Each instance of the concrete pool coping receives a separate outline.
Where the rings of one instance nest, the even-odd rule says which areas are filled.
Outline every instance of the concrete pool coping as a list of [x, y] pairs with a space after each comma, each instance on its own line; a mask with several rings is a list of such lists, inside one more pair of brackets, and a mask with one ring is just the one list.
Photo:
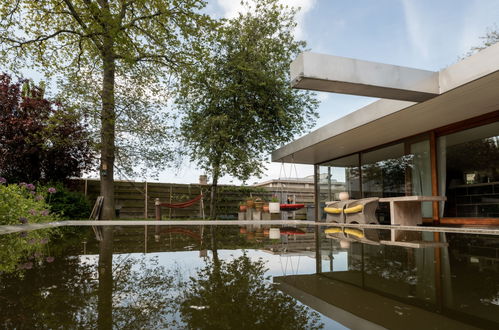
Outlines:
[[179, 221], [171, 220], [164, 220], [160, 221], [154, 220], [100, 220], [96, 221], [86, 220], [66, 220], [62, 221], [40, 224], [32, 224], [6, 225], [0, 226], [0, 235], [18, 232], [66, 226], [188, 226], [211, 225], [292, 225], [311, 226], [342, 227], [380, 229], [388, 230], [391, 229], [412, 231], [441, 232], [469, 234], [495, 235], [499, 235], [499, 228], [450, 227], [411, 226], [387, 225], [343, 224], [298, 220], [275, 220], [265, 221], [243, 220], [183, 220]]

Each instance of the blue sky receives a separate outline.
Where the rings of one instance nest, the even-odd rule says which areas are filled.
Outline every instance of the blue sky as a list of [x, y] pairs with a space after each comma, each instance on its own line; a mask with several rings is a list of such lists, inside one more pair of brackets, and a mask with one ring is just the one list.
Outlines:
[[[296, 37], [307, 42], [307, 47], [310, 51], [366, 60], [437, 71], [454, 63], [472, 47], [481, 44], [480, 36], [484, 36], [488, 28], [499, 28], [499, 0], [280, 0], [281, 3], [302, 8], [297, 17], [298, 26], [295, 32]], [[319, 110], [320, 117], [317, 121], [314, 130], [376, 100], [372, 98], [328, 93], [317, 93], [321, 103]], [[186, 162], [182, 167], [173, 169], [160, 174], [158, 181], [180, 183], [196, 183], [201, 172]], [[240, 0], [208, 0], [207, 11], [214, 16], [223, 17], [234, 17], [241, 9]], [[268, 165], [268, 170], [262, 179], [252, 178], [248, 183], [278, 178], [282, 165], [273, 163]], [[297, 166], [300, 177], [313, 174], [313, 166]], [[241, 183], [229, 177], [220, 179], [221, 183]], [[285, 169], [289, 174], [291, 168], [287, 165]], [[134, 178], [141, 181], [145, 178]]]
[[[296, 36], [307, 42], [307, 47], [310, 51], [366, 60], [437, 71], [458, 61], [470, 48], [481, 44], [480, 36], [485, 35], [487, 28], [499, 28], [499, 0], [326, 0], [281, 0], [282, 3], [303, 8], [297, 18], [298, 24]], [[314, 129], [322, 126], [376, 100], [372, 98], [328, 93], [318, 93], [321, 104], [319, 110], [320, 116]], [[213, 15], [228, 17], [234, 16], [241, 7], [238, 0], [210, 0], [208, 9]], [[169, 182], [196, 182], [200, 172], [186, 165], [176, 174], [160, 175], [160, 181]], [[253, 178], [247, 183], [267, 180], [278, 177], [282, 166], [274, 163], [269, 165], [265, 177], [261, 179]], [[299, 177], [313, 174], [313, 166], [298, 166]], [[240, 183], [226, 176], [221, 183]], [[289, 164], [285, 168], [289, 173]]]

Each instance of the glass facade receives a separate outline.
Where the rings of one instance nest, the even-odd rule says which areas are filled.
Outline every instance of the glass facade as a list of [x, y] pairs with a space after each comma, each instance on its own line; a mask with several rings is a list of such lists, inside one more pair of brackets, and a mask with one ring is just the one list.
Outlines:
[[406, 169], [407, 169], [411, 160], [410, 156], [404, 156], [404, 143], [398, 144], [368, 152], [361, 154], [362, 166], [362, 191], [364, 197], [388, 197], [405, 196]]
[[447, 195], [447, 202], [441, 204], [440, 217], [485, 217], [490, 218], [499, 217], [499, 121], [490, 124], [439, 137], [437, 144], [438, 157], [439, 189], [440, 195]]
[[[422, 139], [415, 141], [403, 142], [367, 152], [356, 154], [321, 164], [319, 168], [321, 202], [332, 200], [338, 200], [338, 193], [342, 191], [348, 191], [351, 199], [374, 197], [392, 197], [414, 195], [431, 196], [431, 188], [430, 144], [428, 139]], [[385, 223], [390, 221], [389, 207], [388, 203], [381, 203], [376, 213], [379, 222]], [[423, 203], [422, 210], [424, 217], [432, 217], [431, 203]]]
[[319, 165], [319, 184], [320, 194], [319, 201], [321, 205], [320, 209], [322, 210], [325, 202], [339, 199], [338, 194], [345, 191], [349, 193], [351, 199], [357, 199], [361, 198], [360, 181], [359, 156], [356, 154], [338, 159]]
[[[436, 139], [437, 164], [439, 195], [447, 197], [447, 201], [439, 203], [439, 218], [499, 218], [499, 121], [441, 136]], [[319, 165], [321, 201], [338, 200], [338, 192], [347, 191], [352, 199], [375, 197], [382, 198], [404, 196], [432, 196], [432, 175], [429, 138], [421, 136], [397, 143], [330, 161]], [[380, 223], [390, 223], [389, 203], [380, 203], [375, 215]], [[432, 218], [432, 202], [423, 202], [422, 207], [422, 215], [426, 218]]]

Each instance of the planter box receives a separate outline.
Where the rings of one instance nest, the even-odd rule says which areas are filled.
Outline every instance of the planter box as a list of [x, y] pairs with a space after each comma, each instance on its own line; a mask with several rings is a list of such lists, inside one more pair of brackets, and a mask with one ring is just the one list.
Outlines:
[[269, 205], [269, 212], [272, 213], [280, 213], [280, 203], [276, 202], [270, 202]]

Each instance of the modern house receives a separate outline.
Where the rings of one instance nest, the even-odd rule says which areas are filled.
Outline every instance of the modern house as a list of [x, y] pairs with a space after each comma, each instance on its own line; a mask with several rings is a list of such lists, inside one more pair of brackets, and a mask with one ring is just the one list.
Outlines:
[[[329, 187], [329, 194], [323, 194], [328, 182], [342, 182], [352, 198], [412, 196], [446, 196], [446, 202], [422, 202], [422, 214], [424, 222], [439, 224], [454, 224], [499, 225], [499, 44], [495, 44], [438, 72], [429, 71], [308, 52], [300, 54], [291, 65], [292, 84], [294, 88], [377, 97], [379, 100], [322, 127], [273, 152], [272, 161], [315, 165], [316, 210], [327, 200], [333, 200], [335, 191]], [[390, 215], [387, 203], [381, 203], [376, 213], [379, 222], [386, 222]]]

